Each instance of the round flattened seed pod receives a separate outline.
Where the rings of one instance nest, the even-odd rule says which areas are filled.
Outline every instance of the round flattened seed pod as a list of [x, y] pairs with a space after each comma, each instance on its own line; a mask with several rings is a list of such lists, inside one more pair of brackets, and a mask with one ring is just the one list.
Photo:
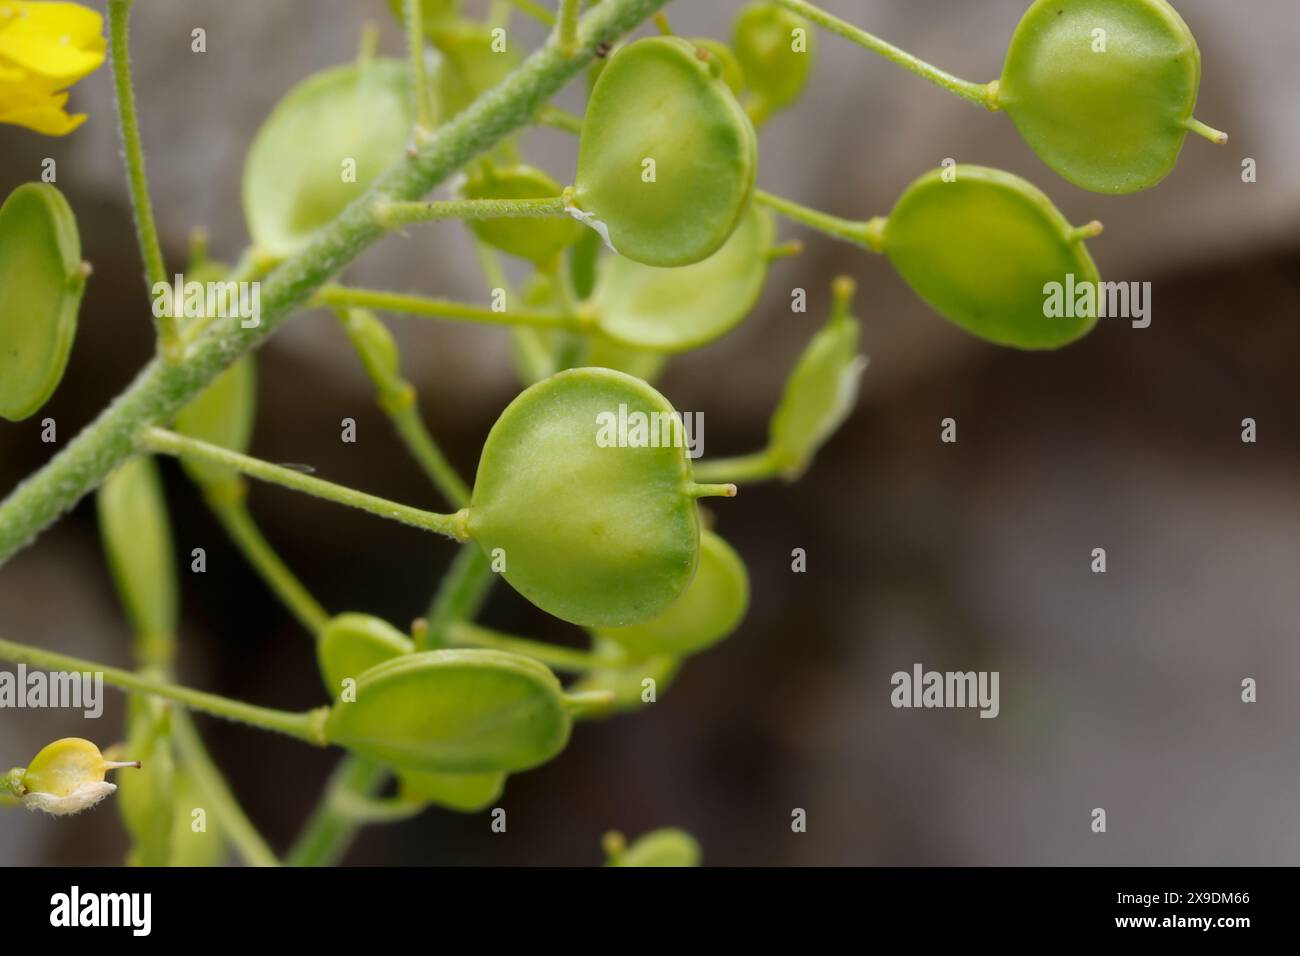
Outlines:
[[605, 846], [609, 859], [607, 865], [618, 867], [695, 867], [701, 865], [702, 851], [697, 840], [685, 831], [677, 828], [664, 828], [644, 834], [630, 845], [625, 845], [621, 834], [608, 834], [605, 839]]
[[317, 660], [329, 694], [338, 695], [344, 679], [355, 679], [371, 668], [386, 661], [413, 652], [413, 643], [409, 638], [382, 619], [360, 613], [345, 613], [332, 618], [320, 632], [317, 643]]
[[403, 771], [398, 773], [399, 794], [402, 799], [419, 804], [431, 804], [462, 813], [475, 813], [492, 806], [503, 792], [507, 775], [500, 772], [460, 774], [429, 772]]
[[1037, 0], [1025, 14], [1011, 41], [996, 99], [1030, 145], [1050, 167], [1072, 183], [1096, 192], [1129, 193], [1150, 187], [1164, 178], [1174, 167], [1193, 120], [1201, 73], [1200, 53], [1190, 29], [1166, 0]]
[[813, 35], [809, 25], [804, 19], [773, 2], [757, 2], [745, 7], [736, 18], [733, 34], [733, 46], [744, 76], [745, 84], [755, 97], [756, 115], [765, 116], [789, 106], [802, 94], [812, 69], [814, 54]]
[[600, 333], [623, 346], [673, 354], [697, 348], [729, 333], [749, 315], [759, 299], [768, 273], [769, 257], [775, 231], [770, 213], [752, 205], [720, 250], [697, 264], [670, 269], [645, 265], [620, 257], [608, 255], [602, 265], [593, 298]]
[[253, 242], [275, 256], [290, 256], [303, 248], [317, 229], [334, 219], [350, 203], [357, 198], [378, 175], [403, 158], [413, 125], [407, 64], [395, 59], [373, 58], [319, 72], [297, 85], [281, 100], [259, 130], [249, 150], [243, 174], [243, 206]]
[[884, 250], [902, 277], [924, 301], [946, 318], [975, 335], [993, 343], [1030, 350], [1053, 349], [1067, 345], [1086, 335], [1096, 323], [1095, 317], [1048, 317], [1046, 307], [1049, 283], [1065, 283], [1071, 275], [1075, 286], [1099, 281], [1098, 271], [1082, 240], [1095, 232], [1090, 226], [1075, 230], [1042, 192], [1023, 179], [1003, 171], [975, 166], [956, 166], [954, 181], [945, 181], [946, 170], [934, 170], [915, 181], [897, 202], [883, 230]]
[[684, 592], [696, 568], [699, 546], [699, 523], [694, 484], [684, 446], [672, 443], [681, 422], [666, 399], [645, 382], [609, 369], [585, 368], [561, 372], [528, 388], [507, 407], [491, 431], [483, 447], [469, 511], [468, 532], [485, 552], [504, 560], [503, 577], [525, 597], [550, 614], [580, 626], [624, 626], [649, 620], [661, 613]]
[[560, 684], [552, 672], [543, 665], [520, 655], [484, 650], [441, 650], [403, 655], [365, 671], [358, 680], [356, 701], [334, 705], [326, 721], [326, 740], [401, 770], [464, 773], [513, 772], [537, 766], [556, 756], [567, 744], [572, 722]]
[[105, 782], [105, 775], [108, 770], [140, 766], [135, 762], [107, 762], [96, 745], [82, 738], [64, 738], [47, 745], [18, 776], [24, 805], [58, 816], [74, 814], [94, 806], [115, 790], [115, 785]]
[[82, 262], [77, 222], [66, 200], [53, 185], [28, 182], [16, 188], [0, 207], [0, 417], [17, 422], [35, 413], [52, 396], [64, 373], [75, 336], [79, 307], [88, 273]]
[[634, 42], [610, 58], [595, 85], [584, 117], [573, 200], [575, 210], [606, 236], [618, 253], [648, 265], [671, 267], [697, 263], [719, 249], [739, 222], [752, 194], [757, 166], [757, 144], [752, 125], [722, 78], [719, 62], [684, 39], [653, 36]]
[[646, 623], [629, 627], [600, 629], [599, 634], [620, 646], [634, 661], [664, 656], [678, 657], [700, 652], [727, 637], [738, 627], [746, 612], [749, 600], [749, 579], [743, 560], [719, 535], [707, 530], [702, 533], [699, 565], [695, 576], [684, 594], [660, 616]]

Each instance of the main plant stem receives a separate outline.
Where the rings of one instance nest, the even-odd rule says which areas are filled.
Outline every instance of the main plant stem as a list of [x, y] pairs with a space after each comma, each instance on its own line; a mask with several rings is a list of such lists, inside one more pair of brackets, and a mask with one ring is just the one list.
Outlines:
[[[137, 233], [151, 295], [155, 286], [168, 281], [150, 198], [130, 67], [128, 21], [133, 0], [109, 0], [107, 8], [108, 13], [113, 72], [120, 133], [127, 170], [127, 176]], [[156, 316], [155, 323], [160, 350], [169, 361], [178, 361], [183, 353], [178, 318], [169, 314]]]
[[6, 561], [102, 481], [113, 468], [135, 451], [139, 436], [146, 427], [164, 423], [236, 359], [262, 344], [323, 284], [386, 233], [371, 214], [376, 202], [415, 200], [427, 194], [460, 167], [533, 119], [541, 107], [594, 57], [598, 47], [626, 33], [663, 6], [668, 0], [604, 0], [581, 20], [578, 54], [570, 57], [549, 45], [534, 52], [516, 71], [437, 131], [409, 157], [389, 170], [335, 220], [318, 231], [307, 248], [278, 267], [262, 284], [262, 323], [256, 328], [242, 328], [236, 318], [221, 319], [184, 362], [174, 365], [156, 360], [147, 365], [133, 383], [58, 455], [0, 503], [0, 564]]

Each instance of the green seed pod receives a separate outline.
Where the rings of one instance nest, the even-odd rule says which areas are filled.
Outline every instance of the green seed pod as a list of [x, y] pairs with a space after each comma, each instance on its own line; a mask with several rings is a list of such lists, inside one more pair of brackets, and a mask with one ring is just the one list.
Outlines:
[[386, 661], [413, 652], [413, 641], [382, 619], [360, 613], [345, 613], [332, 618], [318, 635], [317, 648], [318, 663], [328, 691], [336, 699], [345, 679], [357, 679], [366, 671]]
[[905, 281], [937, 312], [973, 334], [994, 343], [1030, 350], [1060, 348], [1081, 338], [1095, 326], [1096, 317], [1047, 317], [1045, 307], [1049, 283], [1096, 283], [1100, 276], [1083, 240], [1101, 230], [1099, 222], [1075, 230], [1042, 192], [1021, 178], [1002, 171], [976, 166], [958, 166], [929, 172], [912, 184], [899, 200], [884, 227], [884, 250]]
[[[563, 250], [579, 239], [585, 231], [579, 223], [569, 218], [537, 219], [504, 219], [470, 221], [470, 228], [481, 241], [511, 255], [530, 261], [540, 268], [551, 266]], [[559, 197], [564, 188], [544, 172], [526, 165], [516, 165], [502, 168], [484, 161], [463, 185], [462, 193], [468, 199], [526, 199]]]
[[[218, 814], [213, 812], [189, 773], [182, 766], [176, 769], [173, 801], [170, 866], [179, 867], [209, 867], [222, 865], [227, 856], [227, 840]], [[203, 810], [201, 827], [195, 810]]]
[[[252, 355], [240, 359], [223, 372], [203, 391], [176, 415], [174, 426], [179, 433], [239, 452], [246, 452], [251, 441], [256, 405], [256, 373]], [[182, 458], [182, 465], [193, 480], [202, 486], [209, 487], [237, 479], [236, 473], [224, 467]]]
[[727, 637], [738, 627], [746, 612], [749, 600], [749, 580], [743, 560], [720, 536], [706, 529], [701, 536], [700, 559], [696, 575], [684, 594], [660, 616], [646, 623], [629, 627], [601, 629], [598, 634], [620, 645], [632, 661], [664, 656], [680, 657], [699, 652]]
[[349, 308], [342, 314], [342, 324], [370, 377], [377, 382], [391, 383], [400, 379], [400, 352], [389, 329], [373, 312], [365, 309]]
[[702, 851], [697, 841], [686, 831], [676, 828], [664, 828], [644, 834], [630, 846], [626, 845], [622, 834], [616, 833], [607, 834], [603, 842], [608, 859], [607, 865], [618, 867], [695, 867], [701, 865]]
[[499, 84], [519, 63], [519, 57], [512, 44], [503, 49], [494, 49], [495, 40], [490, 26], [470, 20], [461, 19], [449, 23], [445, 22], [426, 30], [442, 56], [435, 74], [435, 91], [444, 119], [450, 119], [474, 102], [481, 94]]
[[1074, 184], [1096, 192], [1129, 193], [1155, 185], [1173, 170], [1188, 132], [1193, 129], [1225, 143], [1227, 137], [1196, 122], [1192, 115], [1198, 96], [1201, 68], [1199, 49], [1186, 23], [1166, 0], [1038, 0], [1028, 9], [1012, 38], [996, 97], [1034, 151], [1055, 171]]
[[743, 70], [735, 54], [728, 45], [716, 39], [707, 37], [693, 37], [689, 41], [699, 49], [703, 50], [716, 59], [721, 73], [721, 77], [733, 94], [739, 96], [745, 88], [745, 78]]
[[105, 782], [106, 770], [139, 767], [139, 763], [106, 761], [98, 748], [90, 741], [79, 738], [63, 738], [48, 745], [39, 752], [27, 767], [18, 774], [18, 784], [24, 805], [58, 816], [75, 814], [96, 805], [116, 789], [115, 785]]
[[696, 568], [699, 545], [698, 493], [680, 438], [680, 421], [665, 398], [644, 382], [613, 370], [588, 368], [564, 371], [528, 388], [507, 407], [492, 429], [483, 447], [469, 511], [468, 532], [485, 552], [503, 561], [503, 576], [526, 598], [552, 615], [580, 626], [623, 626], [654, 619], [684, 592]]
[[431, 804], [462, 813], [475, 813], [492, 806], [503, 792], [507, 775], [499, 772], [467, 774], [403, 771], [398, 773], [399, 795], [403, 800], [421, 804]]
[[164, 866], [170, 864], [176, 769], [170, 743], [170, 719], [168, 707], [161, 699], [133, 694], [128, 703], [128, 730], [127, 751], [140, 759], [141, 770], [122, 778], [118, 798], [119, 812], [133, 841], [127, 863], [133, 866]]
[[293, 88], [275, 108], [259, 130], [248, 153], [243, 175], [243, 205], [250, 233], [256, 245], [275, 256], [289, 256], [303, 249], [317, 229], [331, 221], [384, 171], [402, 159], [411, 134], [413, 119], [407, 67], [401, 60], [370, 58], [315, 74]]
[[356, 701], [335, 704], [326, 720], [326, 738], [331, 742], [402, 770], [467, 773], [529, 770], [555, 757], [567, 744], [572, 722], [560, 684], [551, 671], [535, 661], [518, 655], [486, 650], [441, 650], [408, 654], [369, 669], [358, 678]]
[[574, 213], [603, 233], [619, 253], [643, 264], [667, 267], [690, 265], [716, 252], [736, 227], [752, 195], [757, 167], [757, 143], [752, 125], [721, 77], [718, 62], [682, 38], [652, 37], [635, 41], [610, 58], [594, 87], [583, 123], [573, 201]]
[[[591, 670], [570, 686], [573, 692], [607, 691], [613, 694], [613, 702], [604, 715], [633, 712], [644, 708], [670, 687], [681, 667], [681, 660], [673, 657], [660, 656], [632, 663], [621, 663], [615, 666]], [[607, 654], [613, 659], [626, 654], [619, 645], [596, 633], [595, 649], [597, 653]], [[595, 714], [592, 719], [598, 719], [602, 714]]]
[[853, 289], [852, 280], [842, 278], [836, 282], [836, 304], [826, 325], [815, 335], [798, 360], [786, 384], [782, 398], [771, 420], [769, 450], [786, 480], [794, 480], [805, 472], [819, 449], [851, 412], [856, 402], [861, 375], [867, 364], [867, 359], [859, 354], [860, 323], [849, 314]]
[[659, 378], [668, 362], [669, 357], [663, 353], [634, 348], [617, 343], [603, 336], [593, 336], [588, 345], [588, 349], [585, 358], [585, 364], [591, 367], [605, 368], [622, 372], [652, 384]]
[[697, 264], [669, 269], [644, 265], [620, 256], [605, 257], [593, 298], [600, 334], [626, 346], [665, 353], [685, 352], [716, 340], [740, 324], [754, 308], [765, 284], [775, 231], [770, 213], [752, 205], [720, 250]]
[[797, 100], [804, 90], [813, 65], [814, 51], [812, 30], [804, 19], [773, 2], [757, 2], [746, 7], [737, 15], [733, 30], [733, 46], [747, 85], [754, 97], [750, 114], [760, 120], [789, 106]]
[[75, 335], [79, 308], [88, 271], [82, 262], [77, 222], [66, 200], [52, 184], [26, 183], [16, 188], [0, 208], [0, 343], [0, 417], [17, 422], [35, 413], [52, 396], [64, 373]]
[[156, 462], [148, 455], [139, 455], [127, 460], [107, 478], [97, 493], [97, 507], [101, 537], [112, 576], [143, 658], [165, 659], [177, 627], [178, 588], [170, 523]]

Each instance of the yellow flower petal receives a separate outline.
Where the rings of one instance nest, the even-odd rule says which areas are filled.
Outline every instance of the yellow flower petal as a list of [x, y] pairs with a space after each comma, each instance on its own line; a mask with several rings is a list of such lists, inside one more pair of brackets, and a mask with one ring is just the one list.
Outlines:
[[68, 98], [68, 93], [32, 95], [23, 91], [7, 90], [0, 84], [0, 123], [22, 126], [42, 134], [56, 136], [66, 135], [80, 126], [87, 119], [86, 114], [68, 114], [63, 108]]

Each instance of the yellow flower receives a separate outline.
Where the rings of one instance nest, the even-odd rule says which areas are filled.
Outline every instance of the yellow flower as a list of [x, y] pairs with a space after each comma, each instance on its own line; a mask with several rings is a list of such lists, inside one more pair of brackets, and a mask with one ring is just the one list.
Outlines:
[[17, 2], [13, 0], [0, 0], [0, 123], [14, 124], [48, 135], [66, 135], [87, 119], [85, 114], [70, 115], [63, 109], [68, 97], [67, 89], [100, 66], [105, 58], [106, 43], [102, 35], [102, 15], [78, 4], [63, 2]]

